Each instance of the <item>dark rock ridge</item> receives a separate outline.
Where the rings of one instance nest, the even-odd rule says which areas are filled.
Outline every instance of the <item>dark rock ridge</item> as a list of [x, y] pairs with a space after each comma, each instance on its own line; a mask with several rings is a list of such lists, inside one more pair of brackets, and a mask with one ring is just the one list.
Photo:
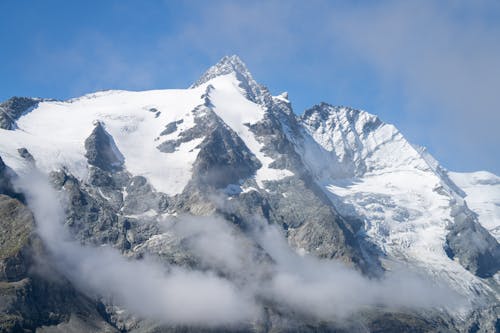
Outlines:
[[13, 170], [6, 166], [4, 162], [0, 156], [0, 194], [2, 194], [24, 201], [24, 196], [15, 189], [12, 183], [12, 179], [16, 176]]
[[177, 125], [182, 124], [183, 122], [182, 118], [181, 120], [175, 121], [170, 123], [166, 125], [164, 130], [160, 133], [160, 136], [163, 136], [168, 135], [177, 131]]
[[457, 258], [462, 266], [476, 275], [483, 278], [487, 278], [491, 277], [500, 270], [500, 246], [494, 237], [483, 227], [477, 221], [476, 214], [469, 210], [466, 206], [460, 207], [456, 206], [454, 210], [454, 223], [450, 224], [449, 228], [450, 230], [446, 237], [445, 251], [451, 259]]
[[18, 97], [13, 97], [0, 104], [0, 128], [8, 130], [13, 130], [17, 127], [16, 122], [24, 113], [29, 112], [32, 108], [36, 107], [41, 100], [36, 98]]
[[86, 154], [85, 155], [88, 160], [88, 163], [107, 171], [121, 171], [124, 163], [124, 158], [118, 149], [112, 137], [105, 129], [101, 122], [97, 121], [94, 129], [89, 137], [85, 141]]
[[21, 157], [29, 163], [32, 164], [36, 163], [35, 162], [35, 160], [31, 153], [25, 148], [20, 148], [17, 150], [20, 156]]
[[108, 324], [99, 312], [99, 303], [78, 292], [54, 267], [53, 260], [48, 254], [40, 239], [36, 236], [33, 217], [27, 207], [17, 200], [4, 195], [0, 195], [0, 332], [93, 332], [118, 332], [115, 328]]

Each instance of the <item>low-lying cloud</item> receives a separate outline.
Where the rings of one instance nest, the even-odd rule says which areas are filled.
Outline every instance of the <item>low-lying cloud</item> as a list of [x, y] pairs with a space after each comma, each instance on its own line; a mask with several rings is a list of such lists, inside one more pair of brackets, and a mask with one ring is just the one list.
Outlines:
[[149, 258], [138, 260], [127, 259], [115, 249], [108, 247], [93, 247], [83, 246], [73, 240], [64, 226], [64, 213], [61, 195], [50, 186], [48, 180], [36, 170], [19, 178], [18, 185], [26, 194], [28, 203], [36, 219], [39, 233], [62, 271], [78, 286], [88, 294], [94, 296], [109, 297], [118, 305], [141, 317], [150, 318], [170, 324], [182, 324], [207, 326], [238, 325], [252, 322], [261, 318], [263, 305], [276, 304], [301, 316], [329, 321], [337, 320], [374, 306], [393, 308], [427, 309], [458, 304], [458, 297], [448, 289], [437, 285], [424, 278], [403, 270], [388, 272], [383, 279], [369, 279], [358, 272], [332, 260], [323, 260], [307, 255], [299, 255], [289, 246], [280, 230], [256, 218], [253, 230], [245, 232], [219, 217], [179, 217], [160, 222], [166, 235], [174, 235], [182, 240], [183, 248], [200, 263], [196, 268], [188, 268], [162, 263], [157, 259]]
[[190, 270], [179, 267], [164, 266], [152, 260], [130, 260], [122, 256], [117, 249], [106, 247], [94, 247], [82, 246], [71, 238], [64, 226], [64, 214], [61, 197], [49, 184], [47, 179], [36, 170], [18, 179], [18, 185], [26, 195], [29, 206], [33, 213], [37, 222], [38, 232], [64, 274], [78, 286], [93, 295], [109, 297], [139, 316], [148, 317], [176, 324], [217, 325], [244, 322], [255, 317], [257, 308], [251, 297], [240, 290], [229, 280], [216, 276], [215, 273]]

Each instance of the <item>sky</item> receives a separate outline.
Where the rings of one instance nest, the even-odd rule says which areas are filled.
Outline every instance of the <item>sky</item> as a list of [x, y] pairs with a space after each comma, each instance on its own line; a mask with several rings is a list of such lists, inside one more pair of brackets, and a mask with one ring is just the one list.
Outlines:
[[346, 105], [365, 110], [398, 127], [411, 143], [426, 146], [445, 168], [455, 171], [487, 170], [500, 175], [500, 21], [500, 2], [493, 0], [461, 1], [384, 1], [328, 1], [324, 0], [298, 1], [128, 1], [2, 0], [0, 6], [0, 101], [15, 96], [31, 96], [66, 99], [99, 90], [114, 89], [140, 90], [188, 87], [208, 68], [225, 55], [237, 54], [247, 65], [256, 80], [276, 95], [286, 90], [297, 114], [322, 101], [337, 105]]

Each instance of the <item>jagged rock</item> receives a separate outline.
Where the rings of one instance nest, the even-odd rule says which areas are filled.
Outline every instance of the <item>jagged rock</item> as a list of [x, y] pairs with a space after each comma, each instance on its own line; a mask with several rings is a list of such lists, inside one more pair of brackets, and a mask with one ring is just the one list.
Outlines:
[[175, 121], [170, 123], [166, 125], [164, 130], [160, 133], [160, 136], [163, 136], [168, 135], [177, 131], [177, 125], [182, 124], [183, 122], [182, 118], [181, 120]]
[[140, 214], [145, 213], [151, 210], [155, 212], [163, 212], [168, 208], [169, 202], [167, 196], [156, 192], [147, 181], [145, 177], [139, 176], [131, 178], [125, 190], [127, 195], [124, 201], [123, 212], [126, 214]]
[[0, 281], [15, 281], [19, 280], [26, 274], [28, 262], [26, 260], [28, 249], [31, 243], [31, 238], [34, 227], [33, 218], [31, 214], [20, 202], [5, 195], [0, 195], [0, 226], [1, 230], [0, 235]]
[[18, 192], [14, 187], [12, 183], [12, 178], [16, 176], [13, 170], [7, 167], [0, 156], [0, 194], [4, 194], [11, 197], [19, 199], [20, 201], [24, 201], [24, 195]]
[[490, 306], [484, 306], [474, 310], [465, 323], [461, 325], [461, 329], [465, 332], [470, 333], [479, 333], [500, 332], [500, 305], [495, 304]]
[[32, 214], [27, 207], [17, 200], [4, 195], [0, 195], [0, 332], [10, 333], [30, 331], [55, 332], [98, 332], [117, 332], [97, 311], [97, 303], [78, 292], [58, 271], [40, 240], [34, 232], [35, 226]]
[[172, 153], [182, 144], [191, 141], [195, 139], [203, 138], [214, 129], [217, 125], [216, 115], [210, 109], [200, 105], [195, 108], [192, 112], [194, 116], [195, 125], [187, 130], [180, 133], [177, 139], [173, 140], [168, 140], [164, 142], [157, 146], [157, 149], [164, 153]]
[[446, 237], [446, 242], [445, 249], [449, 257], [452, 259], [456, 257], [463, 266], [474, 274], [480, 277], [485, 278], [491, 277], [500, 270], [500, 246], [494, 237], [483, 227], [477, 221], [476, 215], [465, 206], [455, 208], [454, 222], [449, 227], [449, 232]]
[[200, 151], [194, 164], [193, 173], [199, 183], [204, 184], [218, 188], [223, 188], [230, 184], [236, 184], [252, 175], [261, 166], [260, 163], [245, 145], [243, 141], [229, 128], [220, 124], [216, 129], [209, 133], [205, 139], [200, 145]]
[[14, 130], [16, 127], [16, 121], [25, 113], [36, 106], [41, 100], [36, 98], [18, 97], [13, 97], [0, 104], [0, 128], [8, 130]]
[[34, 158], [29, 151], [25, 148], [19, 148], [18, 151], [19, 155], [29, 163], [33, 164], [34, 162], [35, 164], [35, 160]]
[[85, 140], [86, 156], [89, 164], [93, 165], [107, 171], [118, 171], [122, 170], [124, 162], [124, 158], [118, 149], [113, 139], [105, 129], [101, 122], [96, 122], [95, 127], [91, 135]]

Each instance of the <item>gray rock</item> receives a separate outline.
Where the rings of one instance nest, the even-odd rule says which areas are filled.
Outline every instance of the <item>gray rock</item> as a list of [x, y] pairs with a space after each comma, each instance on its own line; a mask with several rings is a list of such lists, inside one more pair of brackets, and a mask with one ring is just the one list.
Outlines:
[[25, 148], [20, 148], [17, 150], [20, 156], [28, 162], [28, 163], [33, 164], [35, 163], [35, 159], [34, 158], [29, 151]]
[[480, 277], [485, 278], [491, 277], [500, 270], [500, 246], [493, 236], [477, 222], [477, 216], [465, 206], [461, 207], [455, 206], [454, 217], [454, 222], [450, 225], [446, 240], [445, 248], [446, 252], [451, 259], [457, 258], [462, 266], [474, 274]]
[[18, 192], [14, 187], [12, 183], [12, 178], [13, 180], [17, 176], [13, 170], [6, 165], [0, 156], [0, 193], [17, 199], [23, 202], [25, 199], [23, 194]]
[[182, 124], [183, 122], [182, 118], [181, 120], [175, 121], [172, 122], [166, 125], [164, 130], [160, 133], [160, 136], [163, 136], [168, 135], [177, 131], [177, 125]]
[[179, 147], [182, 142], [183, 141], [177, 140], [168, 140], [161, 143], [161, 144], [157, 146], [157, 148], [160, 152], [167, 153], [171, 153], [175, 152], [176, 148]]
[[100, 122], [96, 122], [94, 130], [89, 137], [85, 140], [86, 158], [88, 159], [88, 163], [101, 169], [107, 171], [118, 171], [122, 170], [124, 162], [124, 158], [118, 149], [112, 137], [104, 128], [103, 124]]
[[41, 99], [36, 98], [18, 97], [13, 97], [0, 104], [0, 128], [8, 130], [13, 130], [17, 128], [16, 122], [22, 115], [28, 112], [32, 109], [37, 106]]
[[123, 212], [125, 214], [141, 214], [151, 210], [155, 212], [163, 212], [169, 207], [169, 200], [167, 196], [154, 190], [144, 177], [140, 176], [132, 177], [125, 190], [127, 194], [124, 201]]
[[65, 327], [64, 332], [118, 332], [97, 312], [97, 302], [81, 294], [58, 271], [54, 262], [35, 233], [35, 224], [31, 213], [26, 206], [17, 200], [0, 194], [0, 332], [20, 332], [33, 331], [53, 332], [62, 331], [58, 327]]
[[194, 180], [200, 184], [211, 186], [218, 188], [223, 188], [230, 184], [234, 184], [253, 175], [261, 165], [260, 163], [250, 151], [236, 133], [226, 126], [219, 124], [216, 128], [209, 133], [200, 145], [200, 150], [194, 164], [193, 168]]

